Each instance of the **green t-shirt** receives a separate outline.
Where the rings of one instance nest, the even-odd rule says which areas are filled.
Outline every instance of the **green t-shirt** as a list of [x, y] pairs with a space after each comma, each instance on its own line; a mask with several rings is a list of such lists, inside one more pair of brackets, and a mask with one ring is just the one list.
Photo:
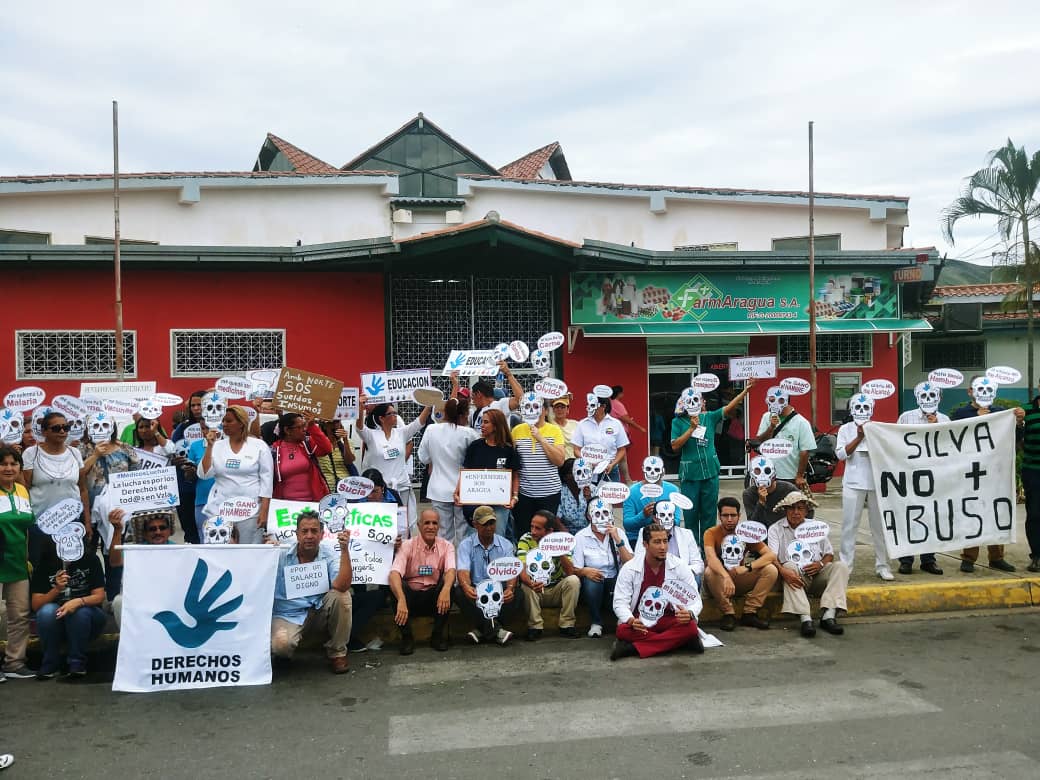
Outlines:
[[[692, 434], [681, 450], [679, 475], [680, 481], [694, 481], [718, 477], [721, 467], [715, 445], [715, 430], [723, 415], [723, 408], [699, 414], [699, 424], [704, 427], [704, 436], [699, 438]], [[689, 416], [683, 415], [672, 419], [671, 440], [676, 439], [690, 428]]]
[[16, 483], [11, 491], [0, 489], [0, 582], [7, 583], [28, 579], [27, 556], [27, 532], [35, 519], [31, 509], [29, 494], [25, 487]]
[[[518, 558], [526, 564], [526, 556], [528, 552], [538, 549], [539, 542], [535, 540], [530, 533], [526, 533], [518, 541], [516, 551]], [[564, 569], [560, 562], [564, 558], [569, 556], [552, 556], [553, 570], [549, 582], [549, 587], [556, 585], [564, 576]]]

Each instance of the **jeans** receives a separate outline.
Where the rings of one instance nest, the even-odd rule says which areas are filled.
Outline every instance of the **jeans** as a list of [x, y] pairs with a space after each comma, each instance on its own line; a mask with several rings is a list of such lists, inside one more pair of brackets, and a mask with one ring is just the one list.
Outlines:
[[548, 510], [555, 516], [559, 507], [561, 494], [558, 492], [552, 495], [541, 497], [529, 497], [521, 494], [518, 499], [513, 509], [514, 532], [517, 540], [530, 531], [531, 519], [536, 512], [542, 510]]
[[602, 614], [605, 605], [610, 609], [617, 577], [596, 582], [586, 577], [581, 580], [581, 598], [588, 606], [591, 622], [603, 626]]
[[87, 644], [99, 635], [105, 626], [105, 617], [103, 611], [95, 606], [82, 606], [69, 615], [59, 619], [56, 614], [60, 606], [55, 603], [48, 603], [36, 612], [38, 632], [44, 648], [41, 672], [50, 673], [57, 671], [61, 660], [60, 650], [63, 640], [67, 645], [67, 658], [71, 669], [85, 669]]
[[367, 585], [361, 584], [352, 586], [353, 593], [352, 624], [350, 635], [350, 642], [361, 642], [361, 635], [368, 623], [378, 610], [383, 607], [388, 590], [387, 586], [381, 586], [375, 590], [367, 591]]

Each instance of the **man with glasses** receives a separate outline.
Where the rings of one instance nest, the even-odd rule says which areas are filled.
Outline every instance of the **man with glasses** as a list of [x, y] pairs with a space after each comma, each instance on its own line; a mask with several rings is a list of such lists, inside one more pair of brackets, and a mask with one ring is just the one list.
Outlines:
[[[459, 546], [456, 557], [457, 575], [456, 602], [477, 627], [466, 635], [475, 644], [495, 642], [504, 646], [514, 634], [498, 625], [498, 620], [485, 618], [477, 604], [478, 595], [475, 586], [488, 578], [488, 566], [498, 558], [514, 557], [514, 547], [511, 542], [496, 533], [496, 517], [494, 509], [483, 504], [474, 510], [472, 520], [475, 532], [465, 537]], [[502, 583], [503, 597], [499, 619], [518, 608], [516, 593], [517, 579]]]
[[[131, 516], [134, 532], [130, 539], [125, 539], [124, 528], [126, 513], [123, 509], [115, 508], [110, 511], [107, 516], [113, 531], [108, 553], [110, 570], [123, 567], [123, 555], [120, 545], [126, 540], [137, 544], [160, 545], [176, 544], [171, 538], [173, 513], [169, 510], [148, 510], [135, 513]], [[121, 626], [122, 594], [118, 593], [111, 602], [112, 610], [117, 626]], [[139, 533], [142, 538], [137, 538]]]

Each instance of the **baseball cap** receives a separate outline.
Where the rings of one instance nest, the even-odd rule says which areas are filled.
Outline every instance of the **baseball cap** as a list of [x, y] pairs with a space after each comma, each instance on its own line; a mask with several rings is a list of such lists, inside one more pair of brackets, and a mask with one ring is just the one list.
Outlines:
[[552, 406], [558, 405], [558, 404], [570, 407], [570, 398], [565, 396], [560, 398], [554, 399], [551, 403]]
[[491, 507], [486, 505], [482, 505], [477, 507], [474, 511], [472, 518], [473, 523], [483, 525], [497, 520], [494, 509]]

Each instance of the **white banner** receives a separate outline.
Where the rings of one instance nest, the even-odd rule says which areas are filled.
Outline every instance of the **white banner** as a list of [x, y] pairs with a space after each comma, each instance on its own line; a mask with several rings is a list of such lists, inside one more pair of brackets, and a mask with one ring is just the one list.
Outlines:
[[156, 381], [140, 381], [138, 382], [82, 382], [80, 388], [80, 396], [92, 396], [103, 399], [114, 399], [139, 401], [152, 396], [156, 394]]
[[159, 468], [164, 468], [169, 466], [169, 458], [163, 453], [155, 453], [139, 448], [135, 448], [135, 452], [140, 462], [139, 468], [143, 470]]
[[173, 508], [180, 503], [175, 467], [166, 466], [161, 468], [151, 468], [109, 474], [111, 508], [121, 508], [128, 512], [149, 509]]
[[442, 370], [442, 376], [448, 376], [457, 371], [459, 375], [464, 377], [475, 376], [488, 377], [495, 376], [499, 373], [498, 363], [501, 358], [495, 350], [452, 350]]
[[229, 686], [267, 684], [271, 683], [270, 632], [276, 571], [279, 560], [279, 549], [270, 545], [129, 545], [124, 547], [123, 610], [113, 691], [144, 692]]
[[775, 378], [777, 374], [777, 358], [772, 356], [730, 357], [728, 374], [731, 381], [739, 381], [751, 378]]
[[412, 394], [414, 390], [428, 387], [432, 384], [430, 369], [419, 369], [365, 373], [361, 374], [361, 390], [367, 397], [368, 403], [396, 402], [402, 400], [412, 400]]
[[931, 552], [953, 551], [981, 545], [1015, 542], [1015, 417], [1009, 410], [969, 419], [929, 425], [866, 424], [865, 431], [889, 556], [894, 557]]

